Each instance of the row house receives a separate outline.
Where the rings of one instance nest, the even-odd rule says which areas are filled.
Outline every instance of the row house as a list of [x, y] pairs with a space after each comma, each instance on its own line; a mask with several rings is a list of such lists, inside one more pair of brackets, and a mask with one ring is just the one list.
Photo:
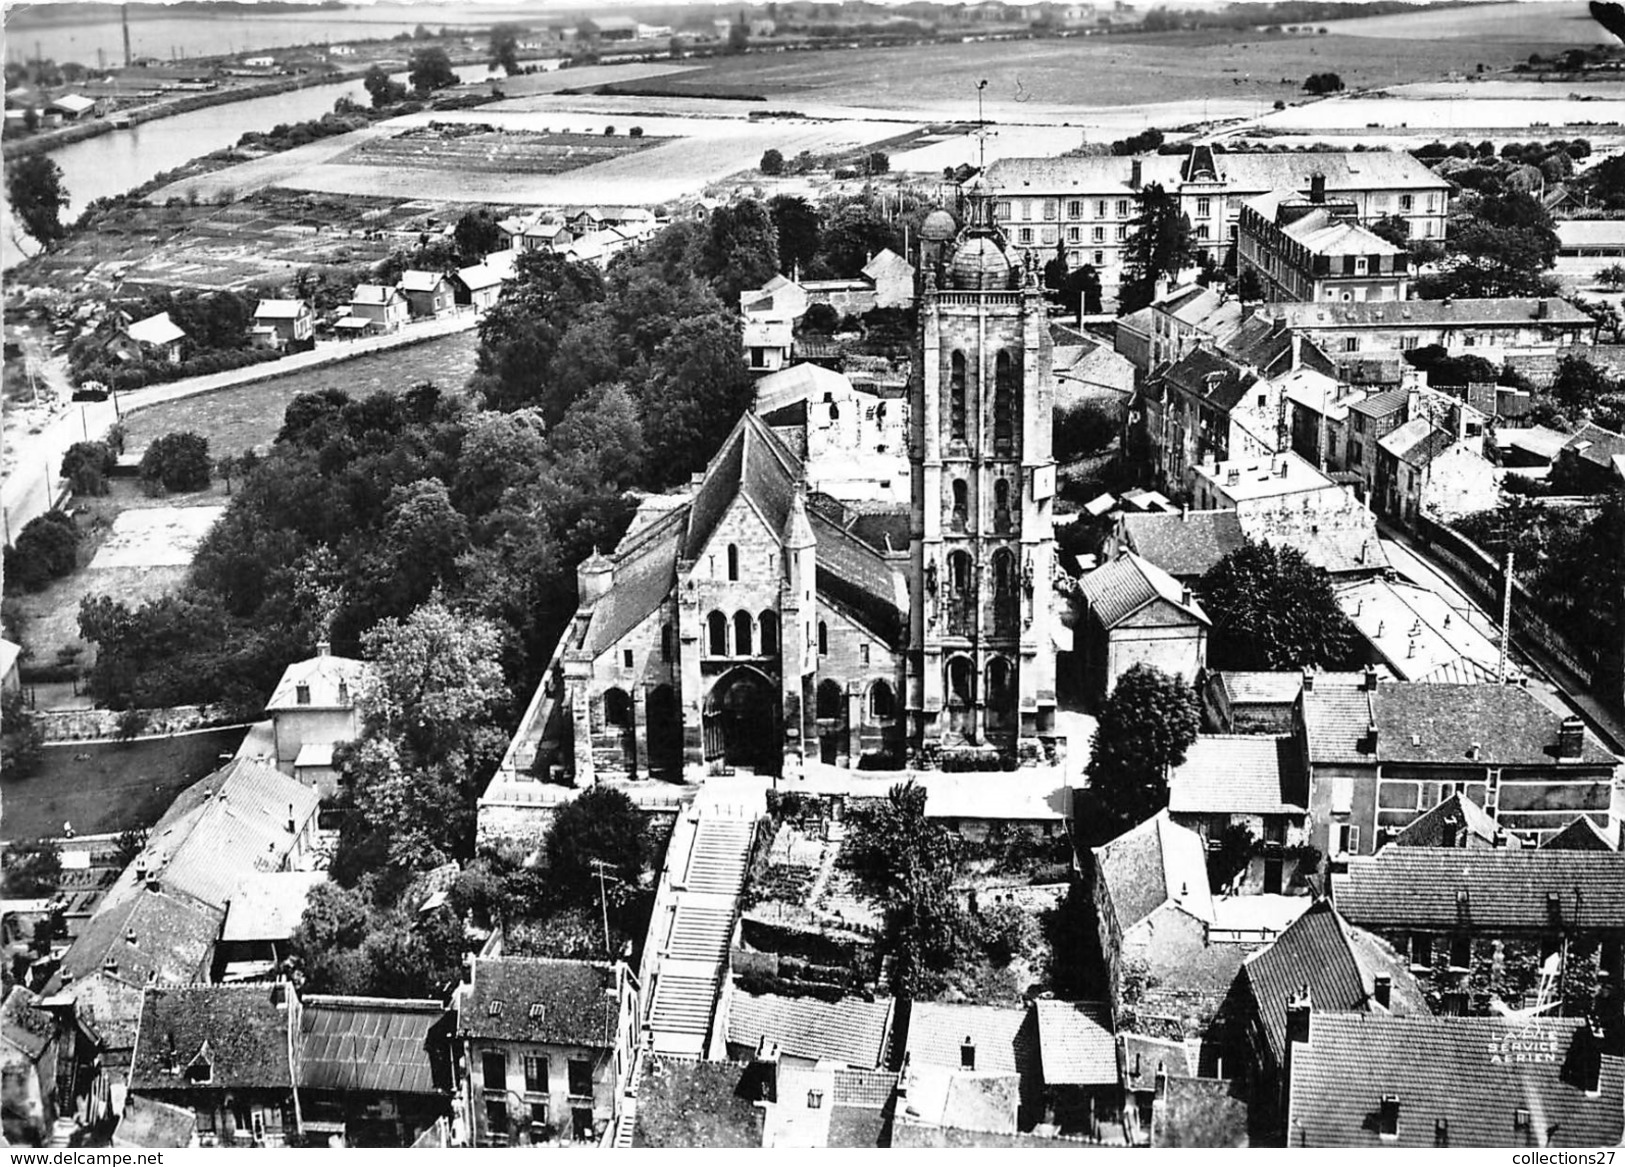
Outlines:
[[1412, 239], [1443, 239], [1451, 185], [1406, 152], [1375, 151], [1336, 153], [1249, 152], [1224, 154], [1207, 145], [1195, 145], [1186, 154], [1000, 159], [989, 166], [988, 181], [998, 193], [998, 221], [1017, 246], [1046, 254], [1064, 245], [1070, 267], [1092, 264], [1101, 274], [1103, 298], [1109, 306], [1116, 301], [1138, 195], [1153, 183], [1174, 194], [1190, 222], [1196, 242], [1215, 262], [1222, 262], [1237, 239], [1241, 207], [1248, 200], [1280, 191], [1334, 198], [1351, 205], [1361, 224], [1392, 215], [1407, 220]]
[[1479, 355], [1497, 364], [1512, 356], [1544, 352], [1590, 342], [1597, 326], [1590, 316], [1563, 299], [1544, 298], [1518, 298], [1282, 303], [1261, 307], [1257, 314], [1282, 321], [1285, 328], [1313, 342], [1333, 359], [1357, 353], [1402, 352], [1438, 345], [1453, 354]]
[[1203, 463], [1255, 458], [1275, 453], [1278, 448], [1277, 430], [1280, 399], [1278, 388], [1248, 368], [1206, 347], [1194, 348], [1150, 378], [1143, 393], [1153, 464], [1165, 490], [1175, 494], [1186, 489], [1192, 469]]
[[1238, 272], [1254, 271], [1268, 301], [1328, 301], [1351, 302], [1406, 300], [1409, 292], [1409, 253], [1362, 227], [1354, 200], [1327, 197], [1323, 178], [1316, 177], [1307, 198], [1294, 192], [1278, 191], [1243, 202], [1239, 210], [1237, 245]]
[[1299, 870], [1307, 840], [1307, 778], [1296, 741], [1291, 735], [1200, 735], [1187, 750], [1184, 762], [1168, 772], [1169, 813], [1173, 821], [1198, 833], [1209, 850], [1218, 850], [1230, 828], [1246, 828], [1257, 844], [1257, 852], [1231, 882], [1231, 893], [1279, 895], [1313, 870]]
[[1452, 403], [1442, 421], [1423, 411], [1377, 441], [1372, 501], [1376, 510], [1401, 523], [1413, 523], [1420, 514], [1445, 522], [1498, 505], [1502, 472], [1484, 453], [1485, 416], [1464, 403]]
[[1218, 347], [1240, 327], [1244, 311], [1242, 303], [1224, 292], [1195, 285], [1171, 291], [1153, 301], [1149, 308], [1151, 321], [1150, 362], [1142, 371], [1153, 372], [1165, 365], [1178, 361], [1194, 349], [1205, 345]]

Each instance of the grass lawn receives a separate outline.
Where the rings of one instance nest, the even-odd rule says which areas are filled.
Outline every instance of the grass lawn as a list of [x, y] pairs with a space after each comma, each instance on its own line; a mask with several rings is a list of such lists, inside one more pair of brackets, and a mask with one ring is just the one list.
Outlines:
[[181, 400], [159, 404], [125, 415], [129, 448], [137, 451], [165, 433], [188, 430], [207, 437], [213, 456], [270, 446], [280, 429], [287, 406], [298, 394], [337, 387], [358, 400], [378, 391], [402, 391], [419, 382], [430, 379], [447, 392], [460, 392], [474, 369], [478, 332], [466, 331], [391, 350], [364, 355], [342, 363], [304, 371]]
[[77, 835], [115, 833], [134, 827], [151, 827], [181, 791], [223, 764], [219, 755], [234, 753], [246, 732], [238, 728], [123, 743], [76, 743], [45, 747], [40, 767], [32, 777], [19, 781], [6, 777], [2, 833], [9, 841], [61, 835], [63, 822], [71, 822]]

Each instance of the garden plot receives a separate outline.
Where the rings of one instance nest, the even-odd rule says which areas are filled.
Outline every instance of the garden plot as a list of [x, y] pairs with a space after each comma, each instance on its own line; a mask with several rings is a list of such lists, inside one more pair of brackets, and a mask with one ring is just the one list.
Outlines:
[[451, 172], [462, 174], [476, 173], [552, 175], [608, 161], [655, 146], [658, 139], [643, 137], [500, 130], [488, 125], [434, 123], [426, 127], [412, 127], [388, 139], [368, 141], [333, 161], [340, 164]]
[[198, 546], [227, 508], [220, 505], [170, 506], [121, 512], [115, 519], [111, 531], [89, 566], [92, 572], [106, 569], [186, 566], [191, 562]]

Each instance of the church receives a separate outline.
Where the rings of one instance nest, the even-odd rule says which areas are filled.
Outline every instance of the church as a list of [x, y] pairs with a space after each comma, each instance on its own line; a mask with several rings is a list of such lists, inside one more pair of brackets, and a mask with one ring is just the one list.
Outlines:
[[[1046, 309], [1036, 277], [996, 227], [990, 189], [975, 179], [965, 189], [965, 224], [938, 210], [924, 223], [919, 244], [919, 333], [907, 392], [907, 447], [896, 456], [909, 485], [908, 509], [881, 515], [822, 491], [820, 457], [756, 411], [742, 417], [708, 467], [685, 490], [645, 499], [619, 546], [578, 566], [579, 609], [559, 648], [531, 712], [549, 724], [535, 762], [573, 773], [575, 783], [650, 777], [691, 780], [736, 769], [793, 776], [811, 762], [863, 769], [940, 768], [990, 770], [1056, 760], [1056, 735], [1051, 342]], [[809, 400], [806, 411], [838, 408]]]

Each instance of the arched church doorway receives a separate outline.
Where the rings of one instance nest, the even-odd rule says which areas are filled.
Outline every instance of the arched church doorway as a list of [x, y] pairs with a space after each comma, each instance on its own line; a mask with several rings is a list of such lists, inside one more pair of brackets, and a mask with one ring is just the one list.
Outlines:
[[758, 669], [736, 666], [718, 679], [707, 696], [704, 712], [705, 757], [707, 761], [720, 760], [731, 766], [747, 766], [762, 772], [776, 772], [782, 760], [779, 736], [780, 711], [775, 686]]

